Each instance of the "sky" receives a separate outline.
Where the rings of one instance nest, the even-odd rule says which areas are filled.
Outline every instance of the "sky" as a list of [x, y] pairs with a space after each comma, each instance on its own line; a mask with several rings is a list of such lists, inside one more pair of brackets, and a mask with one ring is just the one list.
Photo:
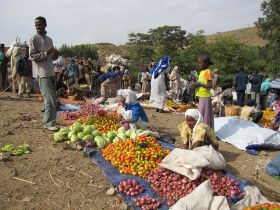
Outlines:
[[0, 0], [1, 9], [0, 16], [0, 43], [4, 43], [9, 46], [18, 36], [21, 41], [29, 41], [30, 37], [35, 33], [34, 20], [37, 16], [44, 16], [47, 20], [47, 29], [48, 34], [53, 40], [55, 46], [59, 47], [64, 43], [70, 45], [106, 42], [118, 45], [125, 44], [128, 40], [128, 34], [134, 32], [147, 33], [149, 29], [154, 29], [160, 26], [181, 26], [181, 28], [189, 33], [195, 33], [200, 30], [204, 30], [206, 35], [237, 29], [255, 26], [253, 25], [257, 18], [263, 16], [260, 7], [263, 0], [78, 0], [29, 0], [25, 1], [19, 0]]

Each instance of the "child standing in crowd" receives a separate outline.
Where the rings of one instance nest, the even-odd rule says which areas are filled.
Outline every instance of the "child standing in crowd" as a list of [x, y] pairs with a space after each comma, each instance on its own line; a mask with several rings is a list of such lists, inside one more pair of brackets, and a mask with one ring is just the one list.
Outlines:
[[204, 122], [209, 125], [213, 130], [214, 126], [214, 119], [213, 110], [212, 106], [210, 89], [212, 88], [212, 76], [211, 78], [212, 73], [210, 69], [209, 70], [209, 66], [213, 64], [208, 55], [203, 55], [198, 58], [198, 66], [201, 71], [198, 78], [198, 82], [193, 82], [192, 85], [196, 90], [196, 97], [200, 98], [199, 99], [199, 103], [198, 108], [203, 118], [203, 122]]
[[142, 93], [145, 93], [150, 92], [151, 88], [150, 82], [151, 80], [151, 74], [150, 76], [149, 70], [147, 67], [144, 71], [142, 86]]
[[125, 69], [122, 77], [123, 83], [123, 89], [129, 89], [127, 88], [131, 86], [130, 82], [131, 84], [130, 78], [128, 74], [129, 73], [128, 69]]
[[28, 50], [24, 48], [21, 48], [22, 53], [25, 55], [24, 58], [20, 58], [16, 63], [16, 72], [19, 76], [19, 87], [18, 96], [21, 97], [22, 97], [24, 92], [26, 92], [28, 99], [30, 96], [30, 95], [32, 87], [32, 83], [31, 79], [32, 73], [31, 61], [28, 58]]

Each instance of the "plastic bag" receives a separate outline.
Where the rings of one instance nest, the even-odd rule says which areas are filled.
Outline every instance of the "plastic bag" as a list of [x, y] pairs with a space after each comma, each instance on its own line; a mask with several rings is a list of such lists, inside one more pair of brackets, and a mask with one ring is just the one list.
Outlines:
[[273, 176], [279, 176], [280, 174], [280, 155], [279, 153], [276, 157], [267, 164], [266, 169], [267, 173]]
[[139, 134], [139, 136], [143, 135], [144, 136], [152, 136], [156, 138], [160, 138], [160, 134], [159, 133], [147, 130], [148, 131], [145, 131]]

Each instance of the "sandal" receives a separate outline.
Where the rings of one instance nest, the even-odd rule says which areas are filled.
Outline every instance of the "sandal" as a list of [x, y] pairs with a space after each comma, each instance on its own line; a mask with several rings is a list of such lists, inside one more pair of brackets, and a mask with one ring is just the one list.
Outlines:
[[53, 127], [47, 127], [45, 128], [51, 131], [55, 131], [54, 132], [59, 130], [59, 128], [55, 126], [51, 126]]
[[166, 113], [168, 112], [162, 109], [161, 109], [157, 112], [162, 113]]

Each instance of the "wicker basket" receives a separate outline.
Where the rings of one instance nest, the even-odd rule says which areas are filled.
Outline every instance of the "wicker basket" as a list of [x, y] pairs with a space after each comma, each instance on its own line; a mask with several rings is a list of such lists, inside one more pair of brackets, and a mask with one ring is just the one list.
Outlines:
[[241, 111], [241, 107], [232, 105], [226, 105], [225, 108], [225, 116], [239, 116]]

